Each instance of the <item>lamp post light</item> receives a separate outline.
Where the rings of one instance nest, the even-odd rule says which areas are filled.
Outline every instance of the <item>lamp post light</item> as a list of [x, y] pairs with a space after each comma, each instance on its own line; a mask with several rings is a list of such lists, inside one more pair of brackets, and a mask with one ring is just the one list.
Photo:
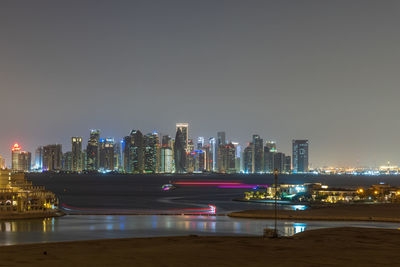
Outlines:
[[272, 238], [276, 238], [278, 237], [277, 222], [277, 193], [278, 175], [278, 171], [276, 168], [274, 171], [274, 185], [275, 189], [274, 196], [275, 203], [274, 204], [274, 230]]

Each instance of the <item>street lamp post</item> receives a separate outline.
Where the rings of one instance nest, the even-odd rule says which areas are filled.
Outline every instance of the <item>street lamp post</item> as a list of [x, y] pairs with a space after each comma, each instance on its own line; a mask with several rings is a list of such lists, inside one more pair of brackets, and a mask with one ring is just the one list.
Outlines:
[[275, 189], [274, 196], [275, 203], [274, 208], [274, 232], [272, 237], [275, 238], [279, 237], [278, 236], [277, 223], [277, 193], [278, 175], [278, 171], [276, 168], [274, 171], [274, 185]]

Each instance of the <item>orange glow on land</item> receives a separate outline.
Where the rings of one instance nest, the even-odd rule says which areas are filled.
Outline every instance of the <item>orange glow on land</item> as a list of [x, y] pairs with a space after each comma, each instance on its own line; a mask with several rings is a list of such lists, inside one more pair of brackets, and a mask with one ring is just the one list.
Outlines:
[[21, 149], [21, 148], [18, 143], [15, 143], [12, 148], [12, 151], [20, 151]]

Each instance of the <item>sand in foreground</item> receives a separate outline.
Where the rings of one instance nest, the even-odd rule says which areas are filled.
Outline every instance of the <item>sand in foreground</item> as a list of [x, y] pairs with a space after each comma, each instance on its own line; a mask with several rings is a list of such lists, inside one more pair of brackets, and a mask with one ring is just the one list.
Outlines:
[[[361, 221], [371, 221], [394, 222], [400, 222], [400, 204], [336, 204], [338, 205], [326, 206], [328, 207], [319, 206], [304, 210], [278, 210], [278, 218], [287, 220], [290, 219], [313, 220], [332, 220]], [[228, 215], [234, 217], [251, 218], [270, 219], [274, 218], [274, 210], [245, 210], [247, 211], [233, 212]]]
[[306, 231], [291, 238], [271, 239], [264, 239], [260, 237], [173, 237], [126, 239], [37, 244], [1, 247], [0, 260], [0, 266], [368, 266], [397, 265], [400, 261], [400, 256], [398, 252], [400, 245], [400, 230], [360, 228], [332, 228]]

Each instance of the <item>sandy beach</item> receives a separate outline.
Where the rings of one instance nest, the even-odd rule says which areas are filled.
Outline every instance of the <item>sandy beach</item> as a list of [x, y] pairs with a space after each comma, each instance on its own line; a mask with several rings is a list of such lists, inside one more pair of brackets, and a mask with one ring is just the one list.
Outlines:
[[[400, 222], [400, 204], [337, 204], [339, 205], [321, 206], [317, 206], [304, 210], [278, 210], [278, 218], [286, 220], [313, 220], [352, 221], [370, 221], [393, 222]], [[274, 210], [247, 210], [245, 211], [235, 212], [228, 214], [228, 216], [235, 217], [261, 219], [274, 219]]]
[[257, 237], [199, 237], [195, 236], [125, 239], [86, 241], [21, 245], [1, 247], [0, 260], [0, 266], [294, 266], [365, 266], [371, 266], [394, 265], [400, 262], [400, 255], [398, 251], [400, 244], [400, 230], [361, 228], [334, 228], [305, 231], [290, 238], [273, 239]]

